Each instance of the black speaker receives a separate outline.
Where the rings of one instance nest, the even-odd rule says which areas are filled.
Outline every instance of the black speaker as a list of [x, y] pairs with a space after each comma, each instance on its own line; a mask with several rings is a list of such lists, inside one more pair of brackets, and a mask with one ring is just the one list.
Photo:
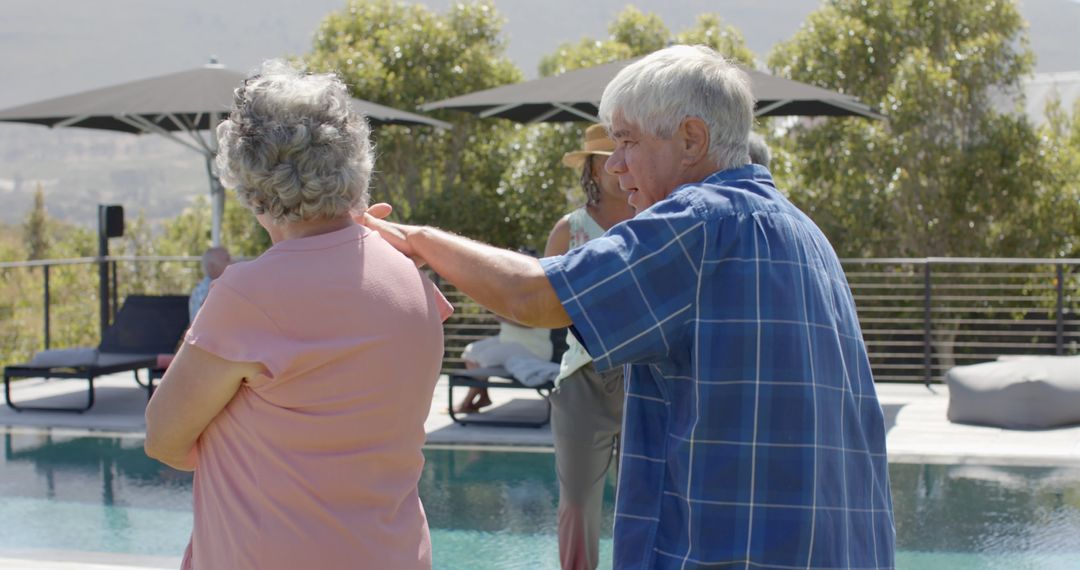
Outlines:
[[124, 211], [122, 206], [118, 205], [99, 205], [99, 222], [103, 229], [105, 237], [109, 238], [118, 237], [122, 237], [124, 233]]

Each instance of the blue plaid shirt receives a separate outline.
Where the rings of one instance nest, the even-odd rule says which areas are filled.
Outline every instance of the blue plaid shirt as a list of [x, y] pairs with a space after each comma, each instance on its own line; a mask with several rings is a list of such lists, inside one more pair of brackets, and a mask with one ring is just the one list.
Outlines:
[[616, 568], [893, 568], [895, 542], [883, 420], [850, 290], [834, 250], [814, 223], [778, 192], [767, 170], [753, 165], [713, 174], [701, 183], [683, 186], [652, 207], [566, 255], [542, 259], [542, 266], [599, 370], [628, 364], [624, 426], [614, 535]]

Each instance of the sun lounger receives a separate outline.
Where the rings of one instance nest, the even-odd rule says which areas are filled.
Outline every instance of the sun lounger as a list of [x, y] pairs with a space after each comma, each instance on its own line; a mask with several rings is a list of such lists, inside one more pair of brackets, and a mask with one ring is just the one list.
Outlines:
[[[30, 362], [8, 366], [4, 370], [4, 392], [7, 405], [17, 411], [30, 410], [84, 412], [94, 405], [94, 379], [100, 376], [120, 372], [133, 371], [137, 383], [146, 388], [149, 399], [154, 389], [154, 380], [149, 373], [157, 364], [159, 354], [173, 354], [188, 324], [188, 297], [180, 295], [161, 296], [131, 295], [126, 298], [113, 323], [104, 331], [101, 343], [95, 348], [88, 347], [41, 351]], [[84, 379], [89, 383], [86, 405], [82, 407], [19, 406], [12, 401], [10, 384], [12, 379], [28, 377]], [[139, 378], [139, 370], [148, 370], [145, 383]]]
[[[448, 385], [449, 413], [454, 422], [461, 425], [477, 424], [495, 426], [518, 427], [542, 427], [550, 421], [551, 405], [548, 398], [555, 387], [552, 381], [543, 382], [536, 385], [526, 385], [513, 376], [507, 367], [495, 367], [458, 370], [448, 374]], [[535, 390], [541, 397], [546, 407], [544, 413], [533, 419], [495, 419], [492, 414], [485, 417], [485, 413], [462, 414], [454, 411], [454, 401], [453, 392], [455, 387], [478, 388], [494, 388], [528, 390]], [[559, 363], [567, 347], [565, 339], [568, 329], [553, 329], [551, 336], [554, 349], [551, 362]]]

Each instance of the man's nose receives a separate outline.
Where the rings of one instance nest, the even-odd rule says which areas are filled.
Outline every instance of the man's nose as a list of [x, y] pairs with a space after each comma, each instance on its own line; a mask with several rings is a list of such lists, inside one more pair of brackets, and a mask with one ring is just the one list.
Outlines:
[[625, 172], [626, 170], [622, 149], [617, 148], [608, 158], [605, 162], [605, 169], [609, 174], [617, 175]]

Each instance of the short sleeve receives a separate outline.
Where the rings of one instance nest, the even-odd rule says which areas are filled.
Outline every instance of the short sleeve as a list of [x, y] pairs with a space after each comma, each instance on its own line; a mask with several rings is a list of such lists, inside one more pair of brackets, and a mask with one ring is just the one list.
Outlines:
[[287, 351], [283, 350], [285, 338], [276, 325], [261, 309], [222, 280], [218, 279], [211, 286], [205, 301], [185, 337], [185, 341], [224, 359], [236, 362], [259, 362], [265, 367], [275, 379], [284, 371], [287, 363]]
[[705, 238], [704, 221], [689, 202], [669, 198], [632, 219], [614, 226], [606, 234], [562, 255], [542, 259], [541, 264], [559, 299], [572, 320], [576, 333], [594, 359], [597, 369], [605, 370], [624, 364], [641, 364], [655, 362], [670, 356], [672, 346], [679, 346], [687, 325], [694, 317]]
[[445, 297], [436, 284], [424, 275], [424, 283], [429, 292], [429, 297], [434, 304], [437, 311], [440, 317], [440, 322], [445, 322], [454, 312], [454, 307]]

